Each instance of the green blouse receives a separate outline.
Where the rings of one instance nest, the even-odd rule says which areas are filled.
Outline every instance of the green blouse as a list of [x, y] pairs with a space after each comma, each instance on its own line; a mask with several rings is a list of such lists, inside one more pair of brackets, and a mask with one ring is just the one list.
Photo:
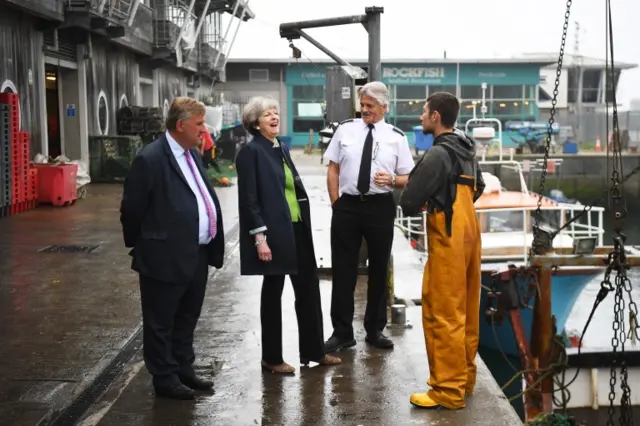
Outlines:
[[285, 161], [283, 161], [284, 170], [285, 174], [285, 196], [290, 210], [290, 214], [293, 222], [301, 222], [301, 216], [300, 209], [295, 190], [294, 181], [293, 175], [290, 169], [287, 165]]

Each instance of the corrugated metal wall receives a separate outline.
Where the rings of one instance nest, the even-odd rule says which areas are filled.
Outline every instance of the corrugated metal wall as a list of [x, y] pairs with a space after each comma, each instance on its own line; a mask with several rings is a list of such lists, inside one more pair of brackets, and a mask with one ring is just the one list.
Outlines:
[[136, 87], [138, 71], [138, 67], [135, 56], [132, 52], [98, 40], [94, 38], [91, 58], [87, 62], [87, 80], [88, 122], [89, 135], [100, 135], [97, 117], [100, 92], [104, 92], [108, 102], [109, 120], [108, 133], [112, 135], [116, 134], [116, 111], [119, 107], [122, 96], [125, 95], [130, 105], [135, 104]]
[[42, 56], [42, 34], [34, 30], [34, 21], [27, 15], [4, 7], [0, 15], [0, 85], [8, 79], [12, 82], [20, 95], [21, 123], [22, 129], [31, 133], [31, 155], [41, 151], [41, 138], [42, 126], [38, 114], [40, 103], [44, 101], [40, 96], [42, 85], [44, 81], [44, 75], [40, 75], [38, 68], [39, 60]]
[[157, 83], [158, 96], [160, 107], [164, 107], [165, 100], [170, 104], [175, 97], [187, 95], [187, 79], [183, 71], [177, 69], [159, 68], [157, 71]]

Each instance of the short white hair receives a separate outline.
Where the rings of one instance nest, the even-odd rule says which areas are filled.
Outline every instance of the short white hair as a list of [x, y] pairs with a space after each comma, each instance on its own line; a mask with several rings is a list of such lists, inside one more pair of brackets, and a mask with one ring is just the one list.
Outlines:
[[279, 113], [279, 104], [275, 99], [268, 97], [258, 96], [250, 99], [244, 108], [242, 119], [242, 124], [246, 131], [253, 135], [260, 133], [257, 128], [259, 119], [266, 110], [274, 109]]
[[359, 93], [360, 98], [364, 95], [368, 96], [372, 98], [378, 103], [383, 106], [389, 107], [389, 92], [387, 86], [383, 83], [379, 81], [375, 81], [367, 83], [363, 86]]

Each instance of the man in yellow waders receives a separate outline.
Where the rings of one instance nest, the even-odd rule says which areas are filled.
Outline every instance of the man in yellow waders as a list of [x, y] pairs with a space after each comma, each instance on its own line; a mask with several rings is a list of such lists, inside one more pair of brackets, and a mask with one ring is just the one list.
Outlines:
[[476, 357], [478, 345], [481, 272], [481, 241], [480, 230], [474, 206], [485, 186], [475, 154], [475, 141], [454, 128], [460, 108], [459, 100], [452, 94], [440, 92], [429, 96], [421, 118], [423, 131], [434, 135], [433, 146], [415, 166], [400, 200], [400, 205], [405, 215], [414, 216], [426, 207], [428, 213], [427, 224], [428, 261], [425, 266], [422, 288], [423, 325], [430, 372], [428, 384], [431, 388], [427, 393], [414, 393], [409, 401], [416, 407], [457, 409], [465, 407], [465, 397], [473, 392], [476, 379]]

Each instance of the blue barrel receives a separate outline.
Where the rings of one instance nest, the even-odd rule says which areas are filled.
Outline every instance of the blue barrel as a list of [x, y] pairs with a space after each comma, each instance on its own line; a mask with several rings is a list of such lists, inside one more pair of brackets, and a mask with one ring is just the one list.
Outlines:
[[288, 136], [281, 136], [277, 139], [279, 139], [280, 143], [284, 144], [290, 151], [292, 147], [292, 137]]
[[431, 148], [433, 144], [433, 135], [429, 134], [424, 134], [421, 126], [414, 126], [413, 129], [415, 137], [415, 150], [427, 150]]

